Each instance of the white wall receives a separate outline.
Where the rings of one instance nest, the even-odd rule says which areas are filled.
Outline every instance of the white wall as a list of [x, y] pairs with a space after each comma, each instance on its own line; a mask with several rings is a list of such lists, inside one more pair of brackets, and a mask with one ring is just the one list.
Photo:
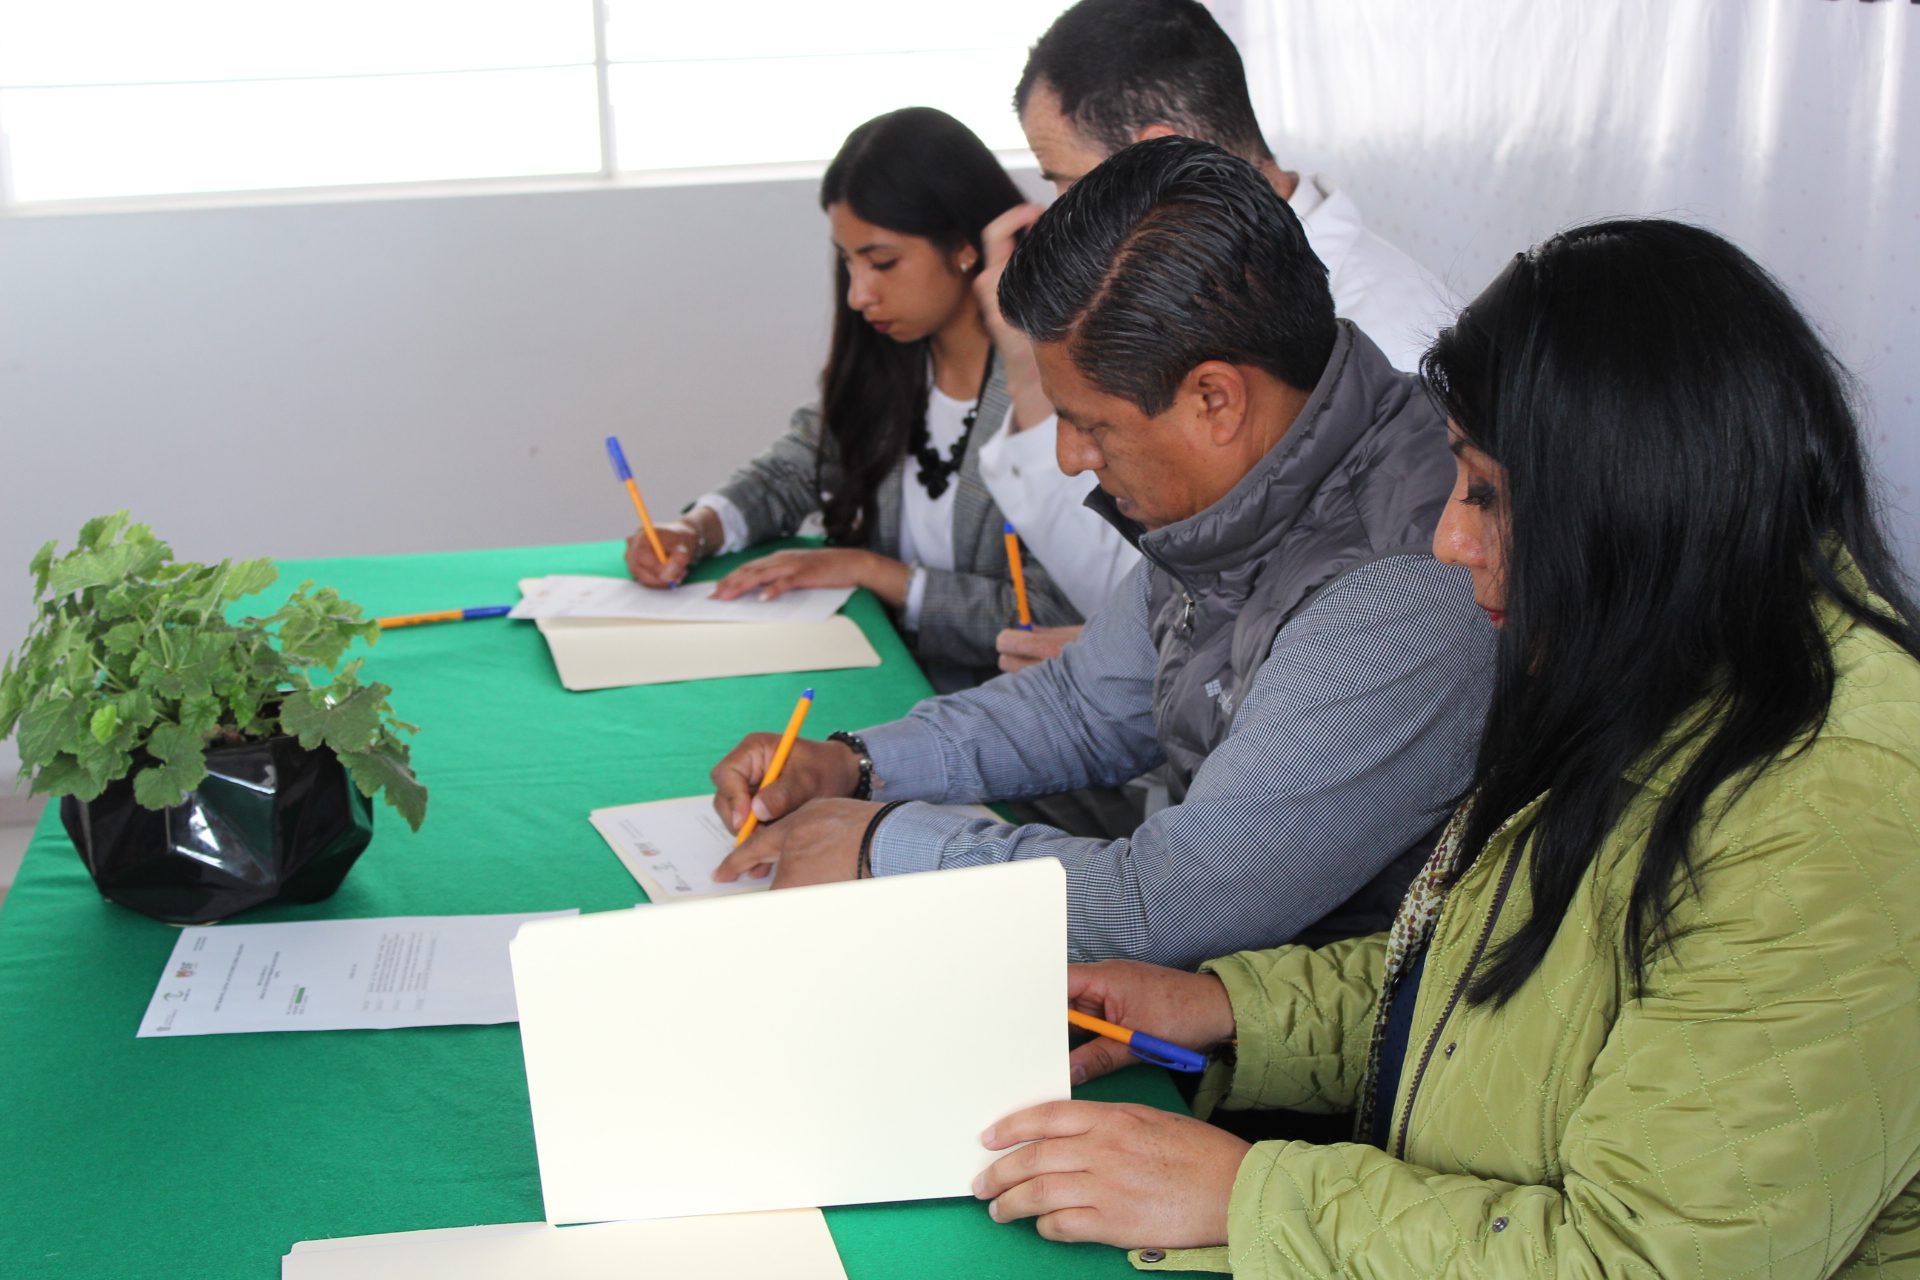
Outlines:
[[[0, 219], [0, 649], [16, 646], [30, 619], [27, 558], [49, 536], [68, 544], [86, 517], [127, 506], [189, 558], [387, 553], [610, 538], [626, 534], [634, 518], [610, 471], [600, 440], [618, 430], [655, 511], [672, 511], [773, 437], [812, 389], [825, 348], [830, 284], [826, 223], [815, 207], [816, 178], [774, 182], [533, 192]], [[0, 795], [18, 762], [12, 742], [0, 744]]]
[[[516, 191], [0, 218], [0, 652], [17, 646], [31, 615], [26, 561], [49, 536], [69, 544], [85, 518], [127, 506], [189, 559], [395, 553], [624, 537], [635, 521], [604, 456], [603, 436], [619, 432], [653, 511], [673, 512], [783, 431], [792, 408], [812, 397], [828, 339], [831, 254], [814, 175], [781, 180]], [[18, 766], [12, 740], [0, 744], [0, 798]], [[1031, 193], [1040, 190], [1030, 168], [1015, 173]]]
[[1500, 0], [1435, 5], [1428, 0], [1216, 0], [1215, 9], [1240, 43], [1263, 124], [1282, 166], [1322, 171], [1351, 192], [1376, 228], [1473, 297], [1511, 255], [1569, 225], [1613, 214], [1662, 214], [1701, 223], [1728, 235], [1782, 279], [1862, 381], [1872, 443], [1907, 568], [1920, 574], [1920, 365], [1912, 351], [1920, 330], [1920, 4], [1821, 0], [1611, 0], [1603, 5]]

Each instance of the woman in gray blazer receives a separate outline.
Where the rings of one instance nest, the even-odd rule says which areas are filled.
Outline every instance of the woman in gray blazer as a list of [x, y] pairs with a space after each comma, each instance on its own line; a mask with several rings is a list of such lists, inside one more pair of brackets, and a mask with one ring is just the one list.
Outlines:
[[[995, 636], [1015, 619], [1016, 609], [1001, 515], [981, 479], [977, 453], [1008, 417], [1009, 393], [971, 285], [983, 261], [982, 228], [1023, 198], [989, 150], [960, 121], [932, 108], [906, 108], [868, 121], [851, 134], [823, 176], [820, 198], [837, 252], [836, 309], [820, 404], [797, 410], [784, 437], [659, 531], [668, 556], [660, 562], [643, 536], [629, 538], [627, 562], [636, 581], [664, 588], [704, 557], [791, 535], [815, 512], [823, 518], [827, 548], [776, 552], [737, 569], [720, 583], [719, 597], [811, 587], [865, 586], [885, 602], [933, 684], [943, 691], [981, 682], [996, 672]], [[1035, 559], [1022, 555], [1028, 599], [1035, 625], [1072, 624], [1081, 618]]]

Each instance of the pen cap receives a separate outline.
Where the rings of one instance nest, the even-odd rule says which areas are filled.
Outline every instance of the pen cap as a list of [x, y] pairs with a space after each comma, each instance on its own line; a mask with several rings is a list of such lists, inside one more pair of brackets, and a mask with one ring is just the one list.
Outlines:
[[618, 478], [623, 481], [631, 479], [631, 471], [617, 436], [610, 435], [605, 440], [607, 452], [614, 467]]
[[1204, 1055], [1135, 1030], [1128, 1044], [1129, 1051], [1143, 1060], [1173, 1070], [1192, 1073], [1202, 1072], [1206, 1069], [1207, 1061]]

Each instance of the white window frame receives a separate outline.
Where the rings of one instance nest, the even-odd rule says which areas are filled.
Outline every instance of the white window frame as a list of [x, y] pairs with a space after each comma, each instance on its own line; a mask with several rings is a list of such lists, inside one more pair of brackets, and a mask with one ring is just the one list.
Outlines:
[[[819, 178], [829, 160], [822, 158], [680, 168], [620, 168], [611, 78], [613, 63], [608, 54], [608, 0], [592, 0], [593, 72], [596, 94], [599, 170], [576, 173], [495, 176], [349, 184], [132, 194], [20, 202], [14, 196], [4, 111], [0, 108], [0, 220], [77, 214], [414, 199], [439, 197], [707, 185]], [[1029, 149], [995, 150], [1004, 168], [1015, 171], [1033, 168], [1036, 163]], [[0, 89], [36, 87], [0, 85]]]

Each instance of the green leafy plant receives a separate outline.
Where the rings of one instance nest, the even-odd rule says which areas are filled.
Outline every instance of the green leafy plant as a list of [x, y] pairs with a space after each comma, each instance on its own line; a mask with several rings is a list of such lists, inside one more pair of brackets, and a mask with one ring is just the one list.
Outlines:
[[86, 522], [75, 549], [57, 558], [55, 541], [44, 545], [31, 561], [37, 614], [24, 644], [0, 666], [0, 738], [17, 730], [22, 769], [34, 793], [94, 800], [112, 783], [131, 774], [136, 803], [154, 809], [176, 805], [205, 778], [207, 748], [292, 734], [305, 749], [332, 748], [363, 795], [382, 794], [416, 831], [424, 817], [428, 793], [413, 774], [405, 736], [418, 730], [392, 716], [387, 684], [360, 681], [361, 659], [339, 665], [355, 639], [377, 640], [379, 625], [334, 591], [305, 582], [271, 615], [228, 622], [227, 607], [272, 585], [279, 573], [267, 558], [210, 565], [173, 561], [170, 547], [123, 511]]

